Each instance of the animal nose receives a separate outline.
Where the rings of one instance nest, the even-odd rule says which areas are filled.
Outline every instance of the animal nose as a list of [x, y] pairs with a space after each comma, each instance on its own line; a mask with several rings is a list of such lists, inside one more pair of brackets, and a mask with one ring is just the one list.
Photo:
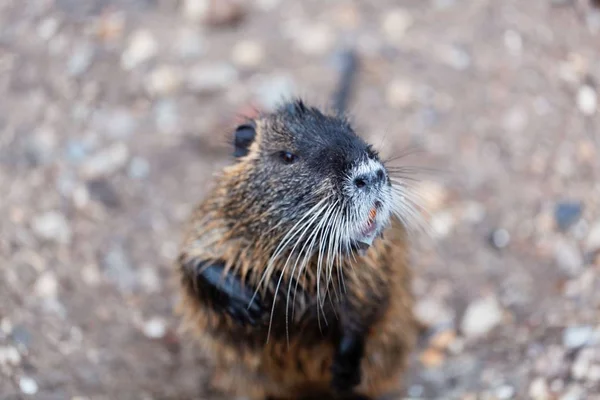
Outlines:
[[360, 189], [366, 187], [379, 185], [385, 181], [385, 172], [381, 169], [379, 169], [375, 172], [358, 175], [354, 180], [354, 183], [356, 187]]

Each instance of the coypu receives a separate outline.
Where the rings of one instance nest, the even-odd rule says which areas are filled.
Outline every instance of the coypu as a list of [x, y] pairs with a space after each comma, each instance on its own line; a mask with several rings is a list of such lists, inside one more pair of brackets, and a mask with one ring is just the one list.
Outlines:
[[[415, 344], [419, 326], [412, 312], [411, 276], [408, 258], [408, 240], [404, 222], [407, 217], [403, 191], [375, 150], [355, 133], [349, 121], [338, 112], [328, 114], [299, 100], [282, 103], [274, 112], [262, 114], [236, 128], [234, 142], [236, 162], [224, 169], [202, 203], [197, 206], [190, 221], [177, 262], [182, 294], [180, 309], [185, 327], [194, 332], [213, 372], [212, 385], [225, 393], [257, 399], [343, 398], [352, 399], [398, 395], [408, 356]], [[348, 91], [343, 87], [336, 103], [341, 108]]]

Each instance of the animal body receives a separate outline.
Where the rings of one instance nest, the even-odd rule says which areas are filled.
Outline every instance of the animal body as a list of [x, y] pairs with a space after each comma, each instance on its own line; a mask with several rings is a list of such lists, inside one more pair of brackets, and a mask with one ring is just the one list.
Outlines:
[[373, 148], [356, 134], [350, 122], [338, 113], [327, 113], [296, 100], [284, 103], [273, 112], [263, 114], [236, 128], [234, 144], [236, 161], [221, 172], [205, 198], [197, 207], [189, 223], [178, 260], [182, 299], [180, 307], [185, 327], [193, 333], [212, 371], [212, 386], [232, 398], [239, 396], [254, 399], [351, 399], [399, 396], [403, 371], [416, 340], [418, 325], [413, 315], [407, 232], [403, 223], [409, 217], [404, 188]]

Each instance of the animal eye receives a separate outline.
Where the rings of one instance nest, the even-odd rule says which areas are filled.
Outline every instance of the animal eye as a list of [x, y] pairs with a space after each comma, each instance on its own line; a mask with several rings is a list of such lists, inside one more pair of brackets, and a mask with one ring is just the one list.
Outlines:
[[297, 156], [291, 153], [286, 151], [282, 151], [281, 153], [280, 151], [279, 158], [286, 164], [291, 164], [296, 161], [297, 157]]

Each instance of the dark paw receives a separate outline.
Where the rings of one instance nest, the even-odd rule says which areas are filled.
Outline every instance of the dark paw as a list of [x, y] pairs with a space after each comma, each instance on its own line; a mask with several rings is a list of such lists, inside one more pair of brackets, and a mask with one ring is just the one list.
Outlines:
[[237, 322], [243, 325], [248, 324], [255, 326], [261, 321], [262, 317], [266, 312], [259, 300], [258, 296], [253, 300], [251, 295], [243, 298], [230, 298], [226, 306], [226, 310], [231, 317]]
[[232, 272], [224, 274], [224, 263], [220, 262], [215, 263], [199, 262], [196, 265], [198, 287], [202, 287], [201, 291], [213, 306], [218, 311], [227, 313], [234, 321], [242, 325], [256, 325], [268, 314], [262, 303], [260, 295], [255, 293], [254, 289], [247, 285], [243, 285], [241, 280], [237, 275]]
[[361, 375], [360, 366], [355, 363], [341, 363], [340, 361], [336, 361], [332, 366], [332, 387], [337, 393], [344, 394], [350, 393], [354, 388], [360, 384], [361, 380]]

